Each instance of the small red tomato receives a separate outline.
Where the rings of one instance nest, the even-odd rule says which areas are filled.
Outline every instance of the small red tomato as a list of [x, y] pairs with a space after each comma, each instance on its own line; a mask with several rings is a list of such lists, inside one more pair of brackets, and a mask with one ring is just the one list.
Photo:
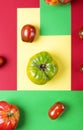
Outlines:
[[24, 42], [33, 42], [34, 39], [36, 34], [36, 30], [34, 26], [29, 24], [25, 25], [22, 27], [21, 33], [21, 37]]
[[51, 5], [55, 5], [59, 4], [59, 0], [44, 0], [47, 4]]
[[20, 114], [19, 110], [15, 105], [7, 103], [6, 101], [0, 101], [0, 130], [15, 130], [15, 129], [17, 125], [19, 120]]
[[66, 4], [72, 1], [73, 0], [60, 0], [58, 1], [62, 4]]
[[56, 103], [52, 106], [51, 107], [48, 112], [49, 117], [54, 120], [55, 119], [57, 119], [62, 113], [65, 109], [65, 107], [63, 103], [59, 102]]
[[83, 63], [80, 67], [80, 70], [83, 74]]
[[79, 35], [80, 39], [82, 39], [83, 41], [83, 27], [81, 27], [80, 30]]
[[6, 58], [2, 56], [0, 56], [0, 67], [2, 67], [6, 62]]

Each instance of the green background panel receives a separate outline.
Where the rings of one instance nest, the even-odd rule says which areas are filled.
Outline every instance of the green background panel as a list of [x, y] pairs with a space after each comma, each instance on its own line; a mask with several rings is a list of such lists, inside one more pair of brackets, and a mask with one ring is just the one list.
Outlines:
[[[21, 116], [19, 124], [16, 130], [79, 130], [83, 130], [83, 124], [82, 126], [83, 120], [83, 92], [81, 91], [76, 92], [74, 91], [0, 91], [0, 100], [5, 100], [18, 106], [20, 110]], [[55, 120], [51, 120], [48, 116], [48, 110], [52, 104], [53, 105], [56, 101], [61, 101], [66, 105], [66, 109], [64, 113], [59, 118]]]
[[71, 33], [71, 6], [70, 4], [64, 5], [58, 4], [60, 5], [55, 6], [51, 6], [45, 3], [44, 0], [40, 0], [40, 24], [41, 28], [40, 33], [42, 35], [70, 35]]

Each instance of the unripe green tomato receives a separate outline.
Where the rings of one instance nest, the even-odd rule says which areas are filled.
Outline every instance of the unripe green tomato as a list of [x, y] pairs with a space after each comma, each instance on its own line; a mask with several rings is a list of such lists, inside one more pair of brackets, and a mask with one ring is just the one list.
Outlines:
[[42, 85], [46, 83], [50, 80], [56, 75], [58, 70], [58, 66], [56, 62], [55, 61], [48, 52], [44, 51], [43, 51], [39, 53], [38, 53], [31, 57], [28, 63], [27, 68], [27, 74], [29, 78], [33, 83], [37, 84]]

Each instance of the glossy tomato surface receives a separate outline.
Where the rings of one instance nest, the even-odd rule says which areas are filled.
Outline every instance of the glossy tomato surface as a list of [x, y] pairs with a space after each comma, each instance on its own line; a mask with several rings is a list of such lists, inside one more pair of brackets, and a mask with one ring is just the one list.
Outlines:
[[81, 64], [80, 66], [80, 70], [83, 74], [83, 64]]
[[65, 107], [63, 103], [59, 102], [56, 103], [50, 107], [49, 111], [48, 112], [49, 117], [54, 120], [55, 119], [57, 119], [62, 113], [65, 109]]
[[83, 27], [81, 27], [80, 30], [79, 35], [80, 39], [82, 39], [83, 41]]
[[37, 84], [41, 85], [46, 83], [53, 78], [56, 74], [58, 70], [58, 65], [57, 64], [48, 52], [43, 51], [39, 53], [38, 53], [31, 57], [31, 58], [28, 63], [27, 70], [27, 74], [30, 80], [36, 84]]
[[19, 109], [14, 105], [12, 104], [10, 104], [4, 101], [0, 101], [0, 130], [15, 130], [16, 127], [18, 123], [20, 115]]
[[29, 24], [25, 25], [22, 27], [21, 33], [21, 37], [24, 42], [33, 42], [34, 39], [36, 34], [36, 30], [34, 26]]
[[60, 3], [65, 4], [66, 4], [72, 1], [73, 0], [59, 0]]

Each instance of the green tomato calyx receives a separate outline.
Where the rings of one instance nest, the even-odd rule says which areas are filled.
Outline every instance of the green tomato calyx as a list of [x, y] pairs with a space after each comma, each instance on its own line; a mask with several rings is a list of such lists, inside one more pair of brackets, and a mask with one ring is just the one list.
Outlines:
[[10, 111], [10, 112], [7, 113], [8, 118], [9, 117], [11, 117], [15, 114], [14, 113]]
[[40, 64], [39, 68], [41, 71], [45, 71], [46, 69], [46, 64]]

